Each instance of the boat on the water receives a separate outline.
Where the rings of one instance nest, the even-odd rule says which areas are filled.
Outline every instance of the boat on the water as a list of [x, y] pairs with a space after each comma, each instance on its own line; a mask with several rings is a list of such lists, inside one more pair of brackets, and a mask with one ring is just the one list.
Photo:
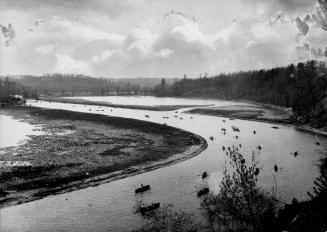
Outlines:
[[136, 189], [135, 188], [135, 193], [141, 193], [145, 191], [150, 190], [150, 185], [143, 185], [142, 183], [141, 187], [140, 187]]
[[160, 203], [152, 203], [151, 205], [145, 206], [141, 206], [139, 210], [139, 212], [142, 214], [146, 214], [144, 213], [152, 211], [160, 207]]
[[205, 179], [208, 175], [206, 171], [204, 173], [203, 171], [202, 178], [203, 179]]
[[198, 197], [200, 197], [209, 193], [209, 188], [207, 187], [205, 188], [204, 188], [200, 190], [199, 191], [197, 194]]

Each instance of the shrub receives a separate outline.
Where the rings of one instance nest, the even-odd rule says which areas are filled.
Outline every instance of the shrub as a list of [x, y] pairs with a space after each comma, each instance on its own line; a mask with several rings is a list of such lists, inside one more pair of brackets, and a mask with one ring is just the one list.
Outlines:
[[266, 192], [257, 185], [257, 178], [259, 174], [259, 169], [253, 152], [250, 164], [248, 165], [243, 155], [239, 152], [238, 148], [233, 146], [234, 147], [228, 149], [226, 153], [230, 160], [230, 167], [234, 172], [229, 173], [226, 166], [223, 179], [220, 185], [220, 191], [218, 195], [210, 194], [207, 198], [202, 201], [201, 206], [203, 212], [209, 223], [211, 231], [254, 231], [258, 232], [263, 231], [276, 231], [275, 217], [277, 206], [277, 202], [274, 196], [275, 194]]

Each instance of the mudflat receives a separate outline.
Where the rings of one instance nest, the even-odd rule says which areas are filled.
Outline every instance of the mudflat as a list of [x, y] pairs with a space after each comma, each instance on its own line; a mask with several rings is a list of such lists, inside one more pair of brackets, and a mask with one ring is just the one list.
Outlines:
[[195, 108], [185, 112], [187, 113], [207, 115], [226, 117], [241, 119], [260, 121], [268, 122], [283, 123], [293, 123], [292, 114], [290, 110], [282, 107], [262, 105], [256, 104], [251, 104], [247, 105], [237, 105], [217, 107], [207, 107]]
[[39, 129], [45, 133], [38, 135], [31, 135], [25, 143], [0, 149], [0, 198], [0, 207], [22, 203], [41, 198], [51, 194], [62, 193], [100, 184], [158, 168], [190, 158], [198, 154], [207, 147], [206, 141], [201, 137], [186, 131], [164, 125], [138, 120], [62, 110], [37, 108], [33, 107], [13, 107], [0, 110], [0, 114], [8, 115], [31, 124], [40, 125]]

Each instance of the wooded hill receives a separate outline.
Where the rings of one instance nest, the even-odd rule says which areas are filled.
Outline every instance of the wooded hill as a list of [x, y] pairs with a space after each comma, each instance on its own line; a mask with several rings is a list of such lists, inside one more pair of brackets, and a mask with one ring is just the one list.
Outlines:
[[295, 65], [292, 64], [286, 67], [281, 67], [265, 70], [232, 73], [228, 74], [223, 73], [216, 76], [193, 79], [184, 78], [170, 85], [163, 80], [160, 84], [155, 87], [155, 95], [160, 96], [199, 97], [206, 97], [231, 100], [243, 100], [269, 104], [288, 107], [292, 107], [299, 120], [306, 122], [311, 122], [317, 127], [324, 127], [327, 117], [327, 98], [325, 100], [327, 84], [326, 75], [327, 73], [326, 64], [322, 62], [312, 61]]
[[[11, 80], [14, 80], [19, 83], [36, 91], [41, 96], [69, 96], [92, 95], [150, 95], [154, 93], [152, 91], [154, 86], [160, 83], [160, 79], [156, 78], [122, 78], [118, 79], [112, 78], [96, 78], [83, 75], [69, 74], [56, 74], [50, 74], [39, 76], [33, 76], [27, 75], [19, 77], [11, 78]], [[169, 84], [173, 82], [173, 79], [168, 79]]]

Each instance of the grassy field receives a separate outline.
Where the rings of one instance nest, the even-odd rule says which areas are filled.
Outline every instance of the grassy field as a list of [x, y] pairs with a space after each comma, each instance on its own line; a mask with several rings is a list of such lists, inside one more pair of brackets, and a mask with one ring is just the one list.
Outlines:
[[191, 157], [201, 152], [207, 145], [204, 139], [191, 133], [167, 126], [138, 120], [61, 110], [35, 108], [31, 107], [17, 107], [0, 111], [1, 114], [5, 114], [36, 125], [42, 125], [41, 129], [45, 134], [30, 137], [26, 143], [14, 147], [0, 148], [0, 160], [9, 163], [19, 163], [23, 165], [0, 165], [0, 206], [25, 202], [51, 194], [73, 190], [104, 182], [153, 169]]

